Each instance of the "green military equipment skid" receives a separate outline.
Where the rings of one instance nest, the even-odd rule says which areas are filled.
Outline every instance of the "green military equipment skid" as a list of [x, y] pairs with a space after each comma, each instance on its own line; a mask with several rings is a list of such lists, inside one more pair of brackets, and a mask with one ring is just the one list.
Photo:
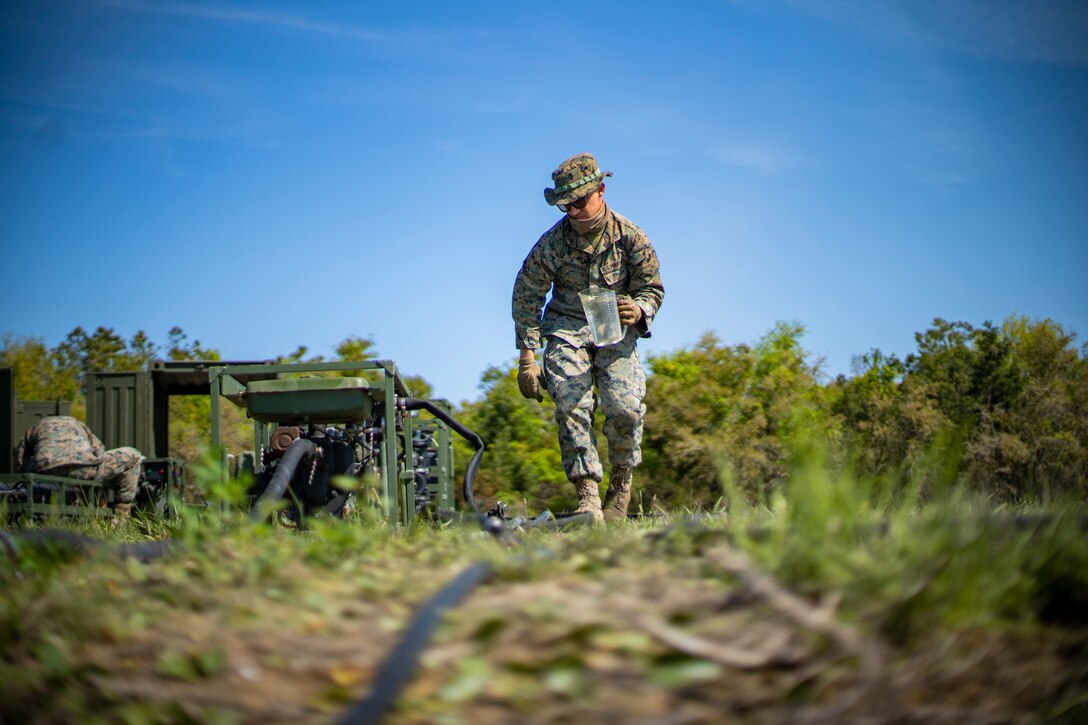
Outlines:
[[4, 504], [8, 517], [14, 519], [38, 519], [54, 516], [108, 518], [113, 514], [109, 505], [113, 500], [112, 491], [99, 482], [30, 473], [0, 475], [0, 500]]
[[[252, 475], [247, 495], [251, 506], [287, 500], [287, 506], [277, 513], [277, 520], [299, 526], [310, 515], [345, 516], [358, 505], [372, 505], [391, 521], [407, 526], [419, 515], [455, 508], [453, 449], [449, 421], [464, 435], [464, 429], [453, 421], [448, 402], [414, 400], [393, 361], [365, 361], [283, 364], [270, 362], [152, 361], [145, 370], [130, 372], [98, 372], [85, 375], [88, 425], [107, 448], [135, 446], [145, 457], [136, 507], [161, 515], [169, 515], [187, 498], [184, 462], [168, 451], [169, 398], [176, 395], [208, 395], [211, 401], [210, 442], [221, 453], [222, 477]], [[70, 414], [72, 404], [62, 401], [16, 401], [12, 370], [0, 370], [0, 503], [10, 517], [55, 515], [105, 517], [116, 493], [99, 482], [13, 471], [13, 445], [36, 420], [46, 415]], [[221, 400], [240, 406], [254, 422], [253, 451], [227, 452], [221, 446]], [[424, 409], [436, 417], [424, 417]]]
[[[209, 370], [213, 446], [219, 448], [221, 438], [218, 422], [221, 397], [242, 408], [255, 422], [254, 482], [249, 491], [251, 505], [258, 507], [285, 499], [288, 503], [278, 520], [297, 523], [310, 514], [344, 515], [362, 503], [371, 502], [387, 519], [407, 526], [421, 513], [454, 507], [452, 444], [449, 427], [440, 420], [424, 419], [406, 408], [411, 394], [392, 360], [211, 366]], [[229, 471], [225, 452], [222, 467], [224, 477]]]

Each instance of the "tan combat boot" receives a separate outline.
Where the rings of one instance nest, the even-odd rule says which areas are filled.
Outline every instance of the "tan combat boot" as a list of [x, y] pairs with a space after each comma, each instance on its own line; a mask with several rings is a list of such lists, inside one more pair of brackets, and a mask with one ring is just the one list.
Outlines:
[[606, 521], [626, 520], [630, 498], [633, 472], [631, 468], [613, 467], [609, 484], [604, 501], [603, 516]]
[[593, 514], [593, 523], [602, 523], [604, 519], [602, 512], [600, 496], [597, 482], [590, 478], [582, 478], [573, 482], [577, 492], [579, 500], [579, 505], [575, 513], [589, 512]]
[[113, 509], [113, 516], [111, 520], [111, 526], [115, 527], [120, 526], [126, 523], [130, 520], [132, 508], [132, 503], [119, 502], [114, 504]]

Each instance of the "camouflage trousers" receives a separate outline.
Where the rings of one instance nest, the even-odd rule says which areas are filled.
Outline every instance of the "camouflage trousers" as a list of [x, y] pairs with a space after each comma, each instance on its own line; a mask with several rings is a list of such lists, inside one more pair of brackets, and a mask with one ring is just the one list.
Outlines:
[[555, 414], [563, 467], [569, 480], [589, 478], [599, 482], [604, 478], [592, 421], [598, 402], [604, 415], [603, 432], [608, 444], [608, 456], [612, 465], [634, 469], [640, 462], [646, 380], [636, 347], [637, 336], [631, 331], [623, 341], [611, 346], [598, 348], [590, 344], [579, 347], [553, 335], [548, 337], [543, 368], [546, 387], [556, 406]]
[[131, 503], [136, 495], [143, 457], [137, 449], [130, 447], [122, 447], [106, 451], [100, 464], [73, 467], [61, 474], [75, 479], [101, 481], [117, 489], [117, 500], [121, 503]]

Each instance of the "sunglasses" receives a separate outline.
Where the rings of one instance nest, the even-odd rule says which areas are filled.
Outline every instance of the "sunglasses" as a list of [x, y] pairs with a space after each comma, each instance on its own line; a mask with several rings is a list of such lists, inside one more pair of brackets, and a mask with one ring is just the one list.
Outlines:
[[599, 188], [591, 192], [566, 204], [558, 204], [556, 205], [559, 210], [565, 212], [571, 208], [582, 209], [588, 204], [589, 200], [599, 189]]

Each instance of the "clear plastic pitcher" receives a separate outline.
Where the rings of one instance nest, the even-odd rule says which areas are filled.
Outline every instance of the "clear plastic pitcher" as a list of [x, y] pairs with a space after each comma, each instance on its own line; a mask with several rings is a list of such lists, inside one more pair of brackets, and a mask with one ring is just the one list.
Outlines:
[[589, 324], [594, 343], [598, 346], [607, 346], [618, 342], [624, 338], [624, 329], [620, 323], [616, 295], [613, 290], [593, 286], [578, 293]]

